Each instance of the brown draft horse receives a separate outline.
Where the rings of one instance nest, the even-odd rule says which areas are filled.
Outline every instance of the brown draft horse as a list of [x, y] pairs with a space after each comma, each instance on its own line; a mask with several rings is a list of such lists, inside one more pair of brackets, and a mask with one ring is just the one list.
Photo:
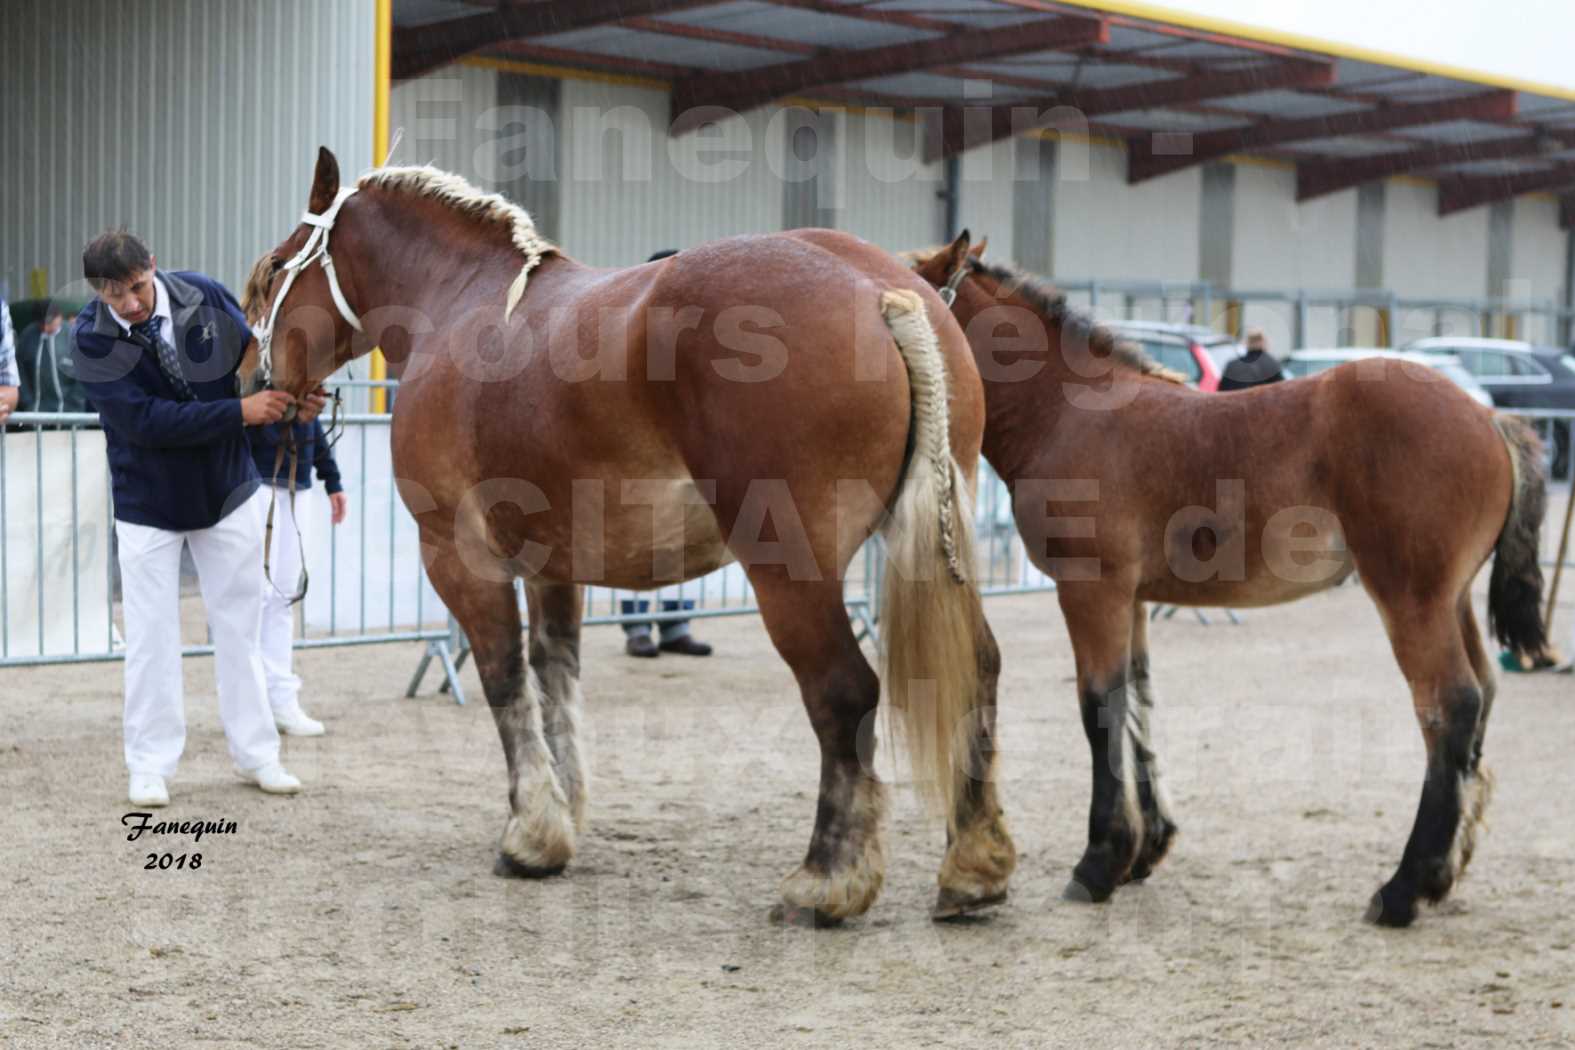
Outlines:
[[[273, 316], [242, 368], [244, 390], [269, 385], [300, 397], [342, 363], [378, 345], [405, 367], [392, 422], [392, 458], [402, 497], [417, 521], [431, 582], [468, 635], [508, 763], [510, 807], [496, 872], [533, 878], [563, 871], [584, 825], [588, 773], [579, 742], [581, 584], [641, 589], [701, 575], [737, 558], [751, 579], [770, 639], [795, 675], [822, 753], [819, 801], [805, 861], [783, 882], [774, 918], [829, 923], [865, 912], [883, 884], [882, 787], [870, 768], [880, 681], [860, 651], [843, 604], [843, 573], [862, 542], [883, 528], [893, 560], [883, 603], [884, 677], [891, 705], [903, 711], [917, 778], [931, 780], [949, 819], [936, 916], [951, 917], [1003, 900], [1015, 857], [991, 780], [998, 654], [971, 578], [971, 493], [983, 426], [983, 394], [963, 334], [936, 293], [897, 260], [848, 235], [731, 237], [658, 262], [619, 270], [584, 267], [540, 239], [525, 211], [433, 168], [378, 168], [341, 192], [337, 161], [321, 150], [303, 223], [269, 255], [253, 290]], [[529, 638], [525, 648], [515, 578], [525, 579]]]
[[1501, 641], [1521, 653], [1544, 653], [1538, 544], [1545, 485], [1538, 440], [1526, 425], [1478, 406], [1451, 384], [1379, 361], [1348, 364], [1311, 378], [1227, 394], [1202, 394], [1068, 308], [1064, 296], [1028, 274], [984, 263], [965, 235], [947, 249], [909, 256], [919, 273], [938, 288], [956, 279], [953, 311], [966, 332], [987, 391], [984, 454], [1013, 491], [1016, 520], [1031, 560], [1054, 579], [1074, 650], [1083, 723], [1094, 761], [1088, 844], [1067, 888], [1069, 898], [1103, 901], [1122, 883], [1149, 876], [1175, 834], [1150, 743], [1151, 688], [1143, 602], [1246, 608], [1289, 601], [1332, 586], [1355, 571], [1380, 610], [1397, 661], [1409, 685], [1429, 756], [1419, 810], [1398, 870], [1370, 902], [1369, 920], [1399, 927], [1414, 921], [1418, 898], [1441, 901], [1468, 863], [1491, 783], [1480, 756], [1496, 678], [1471, 608], [1469, 586], [1488, 556], [1496, 552], [1489, 593], [1490, 626]]

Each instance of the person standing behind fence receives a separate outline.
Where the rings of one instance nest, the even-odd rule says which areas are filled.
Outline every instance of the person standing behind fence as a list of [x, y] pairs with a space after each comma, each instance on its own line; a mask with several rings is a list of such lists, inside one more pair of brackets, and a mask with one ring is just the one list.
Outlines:
[[0, 299], [0, 426], [16, 409], [20, 395], [20, 380], [15, 361], [14, 337], [9, 307], [4, 299]]
[[[348, 504], [337, 465], [319, 419], [308, 423], [277, 423], [246, 428], [254, 463], [265, 484], [258, 489], [259, 513], [266, 515], [270, 502], [274, 507], [274, 525], [269, 560], [270, 579], [264, 578], [259, 640], [267, 691], [276, 727], [285, 735], [318, 736], [326, 732], [323, 723], [306, 715], [298, 699], [302, 680], [293, 672], [293, 592], [301, 573], [305, 534], [305, 507], [299, 504], [299, 494], [310, 490], [313, 471], [326, 488], [331, 508], [331, 524], [337, 526], [346, 519]], [[292, 505], [289, 442], [293, 440], [296, 451], [296, 468], [293, 488], [298, 500]], [[282, 444], [286, 450], [281, 462], [279, 451]]]
[[[652, 639], [652, 622], [625, 621], [622, 626], [626, 636], [626, 652], [633, 657], [654, 658], [665, 652], [701, 657], [712, 655], [712, 646], [693, 637], [689, 619], [663, 621], [655, 625], [660, 641]], [[626, 617], [646, 613], [651, 609], [651, 601], [644, 599], [625, 599], [620, 602], [620, 613]], [[660, 608], [663, 613], [693, 610], [693, 599], [665, 599], [660, 602]], [[652, 254], [646, 261], [653, 262], [676, 255], [678, 250], [666, 249]]]
[[1269, 352], [1266, 336], [1260, 329], [1250, 329], [1246, 339], [1246, 353], [1227, 364], [1218, 386], [1219, 391], [1241, 390], [1264, 384], [1282, 381], [1284, 377], [1278, 362]]
[[25, 327], [18, 338], [16, 359], [21, 381], [21, 411], [46, 413], [86, 412], [85, 396], [71, 371], [70, 334], [64, 327], [63, 310], [57, 302], [49, 302], [42, 318]]
[[[238, 399], [234, 373], [253, 335], [232, 295], [221, 284], [199, 273], [158, 271], [154, 257], [140, 240], [123, 230], [110, 230], [85, 245], [82, 273], [97, 294], [74, 322], [76, 373], [102, 422], [111, 476], [125, 629], [124, 748], [132, 804], [150, 807], [168, 804], [167, 780], [175, 774], [185, 743], [179, 596], [182, 547], [191, 548], [212, 636], [221, 718], [237, 774], [269, 793], [293, 794], [302, 784], [280, 765], [280, 739], [269, 708], [257, 638], [262, 605], [261, 552], [263, 525], [253, 497], [260, 484], [243, 427], [280, 421], [294, 399], [274, 390]], [[323, 402], [313, 397], [299, 405], [301, 413], [313, 418]]]

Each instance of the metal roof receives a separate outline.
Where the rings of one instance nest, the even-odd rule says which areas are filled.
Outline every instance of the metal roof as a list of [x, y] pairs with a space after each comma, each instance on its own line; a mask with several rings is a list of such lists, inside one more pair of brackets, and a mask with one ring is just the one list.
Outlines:
[[1251, 153], [1297, 164], [1300, 200], [1399, 174], [1418, 174], [1440, 182], [1440, 210], [1445, 213], [1533, 192], [1561, 192], [1567, 223], [1575, 213], [1575, 101], [1270, 44], [1043, 0], [394, 0], [394, 76], [404, 80], [465, 56], [480, 55], [668, 81], [672, 90], [672, 134], [693, 130], [723, 107], [741, 112], [785, 98], [915, 111], [923, 124], [926, 158], [949, 156], [1002, 137], [1052, 126], [1054, 110], [1080, 109], [1092, 134], [1126, 141], [1129, 181], [1138, 182], [1236, 153]]

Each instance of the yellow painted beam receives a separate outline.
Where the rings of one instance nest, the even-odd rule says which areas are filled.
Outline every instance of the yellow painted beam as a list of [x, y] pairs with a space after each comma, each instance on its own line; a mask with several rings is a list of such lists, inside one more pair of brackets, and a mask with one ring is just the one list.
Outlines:
[[[389, 118], [391, 71], [392, 0], [376, 0], [373, 102], [374, 107], [372, 161], [373, 166], [381, 166], [387, 159], [389, 140]], [[387, 364], [380, 348], [374, 348], [371, 354], [370, 374], [372, 379], [381, 380], [387, 378]], [[371, 412], [379, 413], [387, 411], [387, 394], [384, 388], [373, 388], [370, 401]]]

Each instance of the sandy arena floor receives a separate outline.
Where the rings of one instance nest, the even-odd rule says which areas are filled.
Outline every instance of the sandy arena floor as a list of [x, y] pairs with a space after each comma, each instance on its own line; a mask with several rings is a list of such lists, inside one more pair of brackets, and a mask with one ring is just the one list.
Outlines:
[[937, 927], [926, 919], [943, 839], [907, 790], [895, 791], [886, 891], [868, 916], [840, 931], [777, 930], [764, 921], [778, 880], [800, 860], [814, 814], [815, 748], [790, 678], [754, 619], [701, 623], [718, 657], [637, 662], [623, 657], [617, 629], [589, 630], [584, 661], [595, 777], [589, 831], [568, 876], [540, 883], [499, 880], [489, 870], [505, 816], [504, 761], [473, 671], [471, 705], [400, 695], [420, 650], [412, 645], [301, 654], [309, 708], [331, 726], [327, 738], [287, 742], [287, 763], [309, 788], [298, 799], [269, 799], [232, 779], [217, 721], [210, 660], [187, 661], [190, 736], [169, 819], [234, 819], [236, 834], [204, 838], [200, 871], [143, 871], [148, 843], [125, 841], [118, 665], [0, 672], [0, 886], [0, 1047], [752, 1047], [1565, 1046], [1575, 1042], [1575, 841], [1569, 811], [1575, 684], [1569, 677], [1508, 677], [1487, 740], [1499, 784], [1489, 832], [1456, 895], [1405, 932], [1376, 931], [1359, 920], [1369, 895], [1393, 869], [1414, 813], [1423, 770], [1421, 739], [1373, 607], [1351, 586], [1293, 606], [1251, 612], [1244, 627], [1200, 627], [1185, 610], [1151, 632], [1161, 705], [1156, 736], [1184, 834], [1154, 879], [1097, 908], [1057, 899], [1084, 838], [1089, 763], [1070, 686], [1071, 660], [1052, 596], [993, 599], [988, 608], [1003, 645], [1004, 794], [1022, 858], [1011, 901], [988, 923]]

